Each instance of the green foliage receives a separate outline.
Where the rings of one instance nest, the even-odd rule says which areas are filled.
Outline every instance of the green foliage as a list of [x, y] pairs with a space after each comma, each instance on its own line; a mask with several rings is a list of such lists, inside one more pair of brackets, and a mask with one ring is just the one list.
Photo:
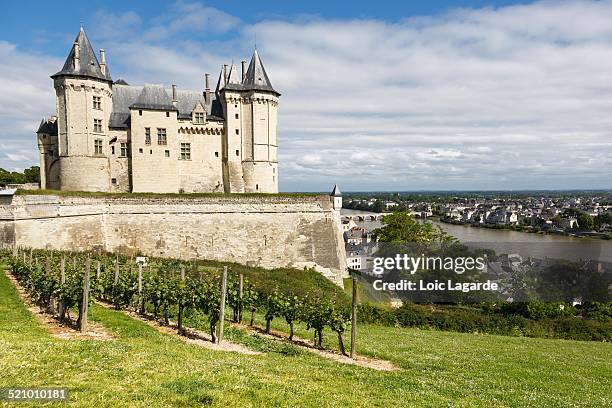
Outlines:
[[[118, 309], [137, 307], [138, 311], [151, 310], [156, 318], [162, 311], [167, 325], [170, 311], [179, 310], [179, 316], [191, 311], [206, 315], [213, 341], [220, 311], [221, 266], [229, 266], [226, 299], [226, 304], [233, 309], [235, 322], [243, 309], [253, 312], [259, 308], [265, 313], [268, 334], [270, 330], [270, 323], [274, 317], [283, 317], [291, 326], [291, 339], [293, 335], [293, 323], [299, 321], [310, 321], [320, 340], [325, 326], [341, 334], [345, 328], [348, 299], [342, 290], [314, 272], [285, 269], [268, 270], [233, 264], [205, 261], [189, 265], [179, 260], [150, 258], [148, 266], [142, 268], [142, 293], [138, 289], [138, 266], [132, 259], [117, 255], [85, 253], [70, 254], [40, 250], [22, 251], [14, 258], [4, 250], [0, 255], [10, 261], [15, 274], [36, 301], [51, 309], [53, 300], [62, 302], [66, 309], [79, 307], [81, 302], [85, 260], [93, 260], [90, 278], [90, 298], [97, 298], [112, 304]], [[240, 297], [239, 274], [251, 277], [244, 279], [243, 291]], [[65, 283], [61, 283], [59, 269], [64, 261]], [[49, 273], [42, 265], [49, 259]], [[98, 262], [100, 266], [99, 278], [96, 271]], [[30, 264], [30, 252], [33, 259]]]
[[419, 222], [407, 212], [393, 212], [395, 213], [383, 216], [382, 221], [383, 226], [374, 230], [373, 235], [381, 242], [398, 243], [396, 244], [409, 243], [451, 243], [457, 240], [448, 234], [439, 227], [434, 227], [432, 223], [426, 222]]
[[16, 171], [10, 172], [4, 169], [0, 168], [0, 184], [15, 184], [34, 183], [38, 183], [40, 180], [40, 170], [38, 166], [32, 166], [32, 167], [25, 169], [23, 173], [15, 172]]
[[[535, 302], [484, 304], [480, 307], [458, 306], [425, 305], [406, 303], [400, 308], [392, 310], [366, 304], [359, 307], [358, 318], [360, 322], [374, 323], [390, 326], [412, 327], [470, 333], [482, 333], [515, 336], [601, 341], [612, 341], [612, 320], [605, 318], [612, 309], [611, 303], [590, 304], [585, 307], [584, 318], [576, 316], [577, 310], [569, 305], [560, 308], [560, 303]], [[600, 320], [591, 320], [597, 315]]]

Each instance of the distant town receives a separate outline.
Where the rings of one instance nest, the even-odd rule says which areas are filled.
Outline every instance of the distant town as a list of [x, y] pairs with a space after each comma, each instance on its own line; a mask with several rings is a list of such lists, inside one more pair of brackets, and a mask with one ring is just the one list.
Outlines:
[[612, 193], [608, 191], [597, 191], [593, 192], [534, 192], [512, 193], [505, 192], [471, 193], [460, 194], [454, 193], [345, 193], [344, 209], [383, 213], [395, 211], [408, 211], [418, 218], [432, 218], [448, 223], [469, 225], [475, 227], [510, 229], [528, 232], [563, 234], [580, 237], [593, 237], [607, 239], [612, 239]]

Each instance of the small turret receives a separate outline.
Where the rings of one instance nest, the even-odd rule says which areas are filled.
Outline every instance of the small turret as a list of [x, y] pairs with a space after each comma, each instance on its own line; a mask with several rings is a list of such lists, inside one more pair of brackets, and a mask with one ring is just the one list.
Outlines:
[[342, 195], [339, 188], [337, 184], [335, 184], [331, 193], [330, 192], [330, 196], [332, 203], [333, 209], [339, 211], [342, 207]]

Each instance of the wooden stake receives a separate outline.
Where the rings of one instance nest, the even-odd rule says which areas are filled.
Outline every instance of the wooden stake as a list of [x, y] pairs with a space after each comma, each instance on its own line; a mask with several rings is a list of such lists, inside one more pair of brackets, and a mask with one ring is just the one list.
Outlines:
[[227, 266], [224, 266], [223, 277], [222, 275], [221, 294], [220, 304], [219, 319], [219, 326], [217, 340], [217, 344], [221, 344], [222, 340], [223, 340], [224, 326], [225, 302], [226, 298], [227, 284]]
[[354, 359], [356, 350], [356, 337], [357, 315], [357, 281], [354, 276], [352, 279], [352, 307], [351, 330], [351, 344], [350, 357]]
[[99, 260], [97, 261], [96, 276], [96, 280], [99, 280], [101, 271], [101, 264]]
[[91, 260], [87, 257], [85, 268], [85, 272], [83, 286], [83, 291], [81, 309], [82, 307], [80, 331], [84, 334], [87, 330], [88, 318], [88, 305], [90, 276]]
[[239, 300], [240, 300], [239, 304], [238, 317], [238, 323], [242, 323], [243, 305], [243, 297], [244, 279], [244, 275], [240, 273], [239, 288]]
[[119, 282], [119, 267], [118, 258], [115, 262], [115, 271], [114, 280], [114, 284], [115, 288], [118, 284]]
[[144, 314], [144, 301], [142, 291], [143, 287], [142, 276], [142, 263], [138, 263], [138, 294], [139, 298], [138, 311], [140, 314]]
[[[55, 312], [55, 301], [53, 295], [51, 295], [49, 299], [49, 311], [53, 316]], [[51, 273], [51, 269], [49, 256], [47, 256], [45, 260], [45, 275], [49, 276]]]
[[[60, 262], [60, 282], [62, 286], [65, 284], [65, 256], [62, 256], [62, 258]], [[59, 311], [60, 322], [64, 323], [65, 313], [65, 304], [62, 300], [61, 302], [60, 300]]]
[[[178, 318], [177, 327], [178, 333], [180, 336], [183, 332], [183, 306], [182, 302], [179, 301], [178, 308]], [[185, 280], [185, 268], [182, 264], [180, 270], [180, 278], [183, 283]]]

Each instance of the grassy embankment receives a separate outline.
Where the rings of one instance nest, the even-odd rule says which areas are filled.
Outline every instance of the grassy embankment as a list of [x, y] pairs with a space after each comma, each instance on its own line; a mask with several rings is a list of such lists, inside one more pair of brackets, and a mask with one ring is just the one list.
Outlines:
[[[27, 311], [7, 278], [0, 273], [0, 387], [23, 386], [65, 386], [71, 389], [70, 404], [76, 406], [191, 406], [195, 405], [230, 406], [457, 406], [610, 406], [612, 402], [609, 391], [612, 386], [612, 345], [605, 343], [548, 340], [477, 335], [372, 326], [360, 326], [358, 349], [360, 353], [393, 361], [402, 368], [397, 372], [383, 372], [341, 364], [304, 352], [293, 353], [271, 352], [256, 356], [210, 350], [186, 343], [156, 330], [121, 313], [94, 305], [91, 311], [91, 319], [102, 324], [117, 336], [114, 341], [62, 340], [51, 337]], [[299, 327], [297, 335], [307, 335], [303, 327]], [[275, 320], [275, 327], [283, 329], [283, 323]], [[328, 331], [330, 343], [334, 340]]]

